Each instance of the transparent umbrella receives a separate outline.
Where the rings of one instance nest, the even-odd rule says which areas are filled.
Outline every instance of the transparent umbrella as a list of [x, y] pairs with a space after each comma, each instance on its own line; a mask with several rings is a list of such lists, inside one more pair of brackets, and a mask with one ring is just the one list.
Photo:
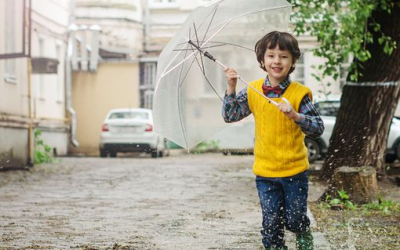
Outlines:
[[197, 8], [191, 13], [181, 28], [166, 46], [160, 55], [157, 68], [157, 84], [155, 90], [153, 105], [154, 123], [156, 132], [184, 148], [189, 149], [227, 127], [221, 115], [222, 102], [226, 88], [226, 81], [223, 69], [228, 66], [237, 70], [243, 83], [241, 87], [246, 87], [247, 83], [244, 79], [257, 79], [265, 76], [265, 72], [259, 68], [254, 51], [254, 44], [263, 36], [272, 30], [286, 31], [292, 6], [284, 0], [220, 0]]

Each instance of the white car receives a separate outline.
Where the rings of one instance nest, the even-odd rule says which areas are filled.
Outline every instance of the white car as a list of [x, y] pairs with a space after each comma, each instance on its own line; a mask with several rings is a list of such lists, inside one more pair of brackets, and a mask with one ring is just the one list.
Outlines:
[[[308, 149], [308, 153], [309, 161], [312, 162], [326, 155], [329, 144], [330, 137], [331, 137], [336, 120], [336, 116], [338, 112], [340, 105], [340, 95], [330, 95], [327, 97], [319, 97], [317, 96], [314, 100], [314, 104], [324, 122], [325, 127], [325, 131], [321, 137], [316, 139], [307, 137], [306, 136], [305, 143]], [[386, 161], [391, 162], [395, 161], [396, 159], [400, 159], [400, 118], [394, 117], [391, 125], [389, 133], [387, 142]]]
[[144, 152], [151, 153], [152, 158], [162, 157], [164, 153], [164, 138], [163, 138], [154, 132], [154, 125], [153, 121], [152, 110], [136, 108], [137, 109], [112, 109], [107, 115], [102, 127], [100, 139], [100, 156], [103, 157], [111, 156], [109, 157], [116, 157], [118, 152]]

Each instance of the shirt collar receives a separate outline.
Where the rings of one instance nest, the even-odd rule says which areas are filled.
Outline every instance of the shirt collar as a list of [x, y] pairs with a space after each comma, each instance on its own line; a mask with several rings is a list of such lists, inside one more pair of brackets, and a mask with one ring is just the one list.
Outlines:
[[[289, 74], [280, 84], [279, 82], [279, 85], [282, 90], [286, 89], [289, 85], [291, 81]], [[269, 86], [271, 86], [271, 84], [269, 80], [268, 75], [267, 75], [266, 79], [265, 77], [264, 85]]]

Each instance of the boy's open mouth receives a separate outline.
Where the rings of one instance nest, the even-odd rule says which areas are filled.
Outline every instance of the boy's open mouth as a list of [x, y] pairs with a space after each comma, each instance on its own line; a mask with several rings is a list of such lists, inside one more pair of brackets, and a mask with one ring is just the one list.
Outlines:
[[276, 73], [280, 73], [283, 69], [280, 67], [272, 67], [272, 70]]

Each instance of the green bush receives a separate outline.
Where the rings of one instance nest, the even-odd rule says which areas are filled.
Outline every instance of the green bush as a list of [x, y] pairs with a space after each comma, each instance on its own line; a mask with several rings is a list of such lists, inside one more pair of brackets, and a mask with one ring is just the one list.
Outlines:
[[35, 159], [34, 163], [37, 164], [49, 163], [53, 162], [52, 148], [48, 145], [47, 146], [41, 138], [42, 131], [40, 130], [35, 130], [34, 135], [34, 140], [35, 138], [34, 145], [34, 149]]
[[205, 141], [200, 143], [195, 147], [194, 152], [197, 153], [201, 153], [214, 150], [218, 150], [219, 148], [219, 142], [216, 140], [213, 140], [209, 141]]

